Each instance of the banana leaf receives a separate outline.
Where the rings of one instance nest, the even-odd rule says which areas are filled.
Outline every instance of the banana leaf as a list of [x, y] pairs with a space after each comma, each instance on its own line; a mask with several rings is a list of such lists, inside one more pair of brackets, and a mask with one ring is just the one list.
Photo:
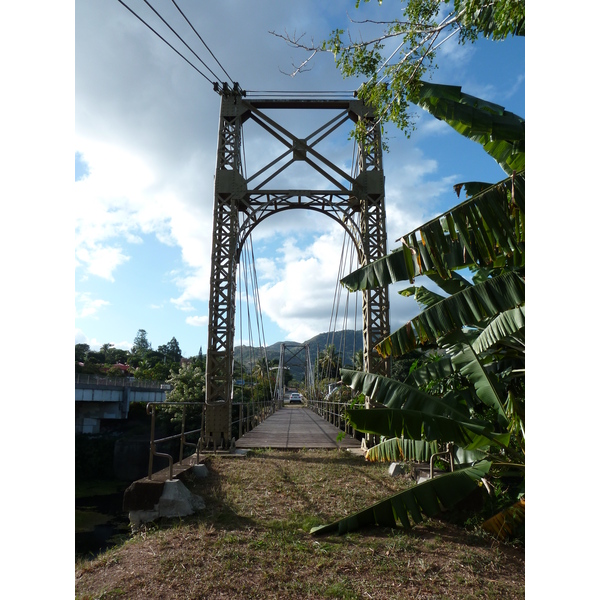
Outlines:
[[436, 342], [446, 335], [467, 325], [478, 325], [482, 320], [492, 318], [502, 312], [523, 304], [525, 300], [525, 281], [515, 273], [511, 271], [499, 276], [485, 280], [431, 306], [376, 345], [377, 352], [384, 357], [400, 355], [415, 349], [418, 345], [430, 342]]
[[504, 541], [512, 535], [518, 525], [524, 522], [525, 518], [525, 499], [521, 499], [516, 503], [508, 508], [482, 523], [482, 528], [495, 536], [499, 539]]
[[416, 302], [422, 307], [426, 308], [435, 304], [443, 300], [445, 297], [429, 290], [423, 286], [412, 286], [399, 292], [399, 294], [405, 297], [409, 297], [414, 295]]
[[427, 274], [427, 277], [447, 294], [452, 295], [474, 285], [458, 273], [453, 271], [450, 279], [444, 279], [435, 273], [431, 273]]
[[425, 385], [432, 380], [438, 380], [446, 378], [453, 374], [455, 371], [450, 357], [444, 357], [439, 360], [425, 363], [418, 368], [412, 371], [406, 379], [405, 384], [417, 387]]
[[310, 534], [324, 534], [331, 533], [344, 534], [368, 526], [396, 527], [398, 522], [407, 529], [412, 526], [411, 519], [414, 524], [421, 523], [425, 517], [435, 517], [444, 509], [450, 509], [477, 488], [481, 479], [487, 474], [491, 466], [490, 461], [482, 461], [474, 466], [448, 473], [416, 485], [404, 491], [389, 497], [367, 508], [329, 524], [311, 528]]
[[458, 398], [441, 398], [430, 395], [404, 383], [373, 373], [341, 369], [341, 381], [356, 391], [367, 396], [391, 409], [402, 409], [418, 411], [430, 415], [436, 415], [463, 420], [467, 420], [471, 417], [468, 408]]
[[525, 167], [525, 120], [513, 113], [506, 111], [503, 107], [463, 93], [459, 86], [450, 86], [421, 81], [412, 100], [439, 120], [443, 120], [462, 135], [482, 145], [485, 151], [497, 161], [505, 172], [510, 174], [514, 171], [522, 171]]
[[473, 350], [476, 354], [480, 354], [499, 342], [523, 330], [525, 326], [525, 306], [520, 306], [499, 314], [481, 333], [477, 339], [473, 344]]
[[428, 462], [433, 454], [439, 452], [437, 441], [429, 442], [422, 440], [415, 440], [408, 438], [402, 438], [394, 437], [375, 445], [368, 449], [365, 455], [365, 459], [372, 462], [386, 462], [405, 461]]
[[[468, 343], [459, 343], [453, 350], [452, 360], [454, 368], [467, 378], [474, 386], [477, 395], [484, 404], [495, 409], [499, 423], [503, 425], [507, 425], [509, 421], [503, 406], [503, 398], [504, 394], [496, 376], [485, 368], [480, 359]], [[456, 352], [456, 348], [460, 344], [462, 348], [460, 352]]]
[[394, 437], [407, 437], [418, 440], [445, 442], [453, 442], [468, 450], [482, 449], [491, 445], [498, 447], [507, 448], [510, 438], [510, 433], [495, 433], [490, 423], [478, 419], [460, 420], [438, 415], [427, 414], [416, 410], [382, 408], [368, 409], [347, 409], [346, 417], [353, 428], [359, 431], [389, 438]]
[[[400, 281], [413, 281], [417, 275], [436, 276], [443, 280], [450, 280], [449, 273], [467, 267], [492, 267], [504, 262], [515, 267], [524, 267], [524, 222], [525, 200], [524, 171], [490, 187], [453, 208], [439, 217], [402, 237], [400, 247], [387, 255], [354, 271], [342, 279], [341, 283], [352, 291], [373, 289]], [[444, 223], [447, 227], [452, 223], [452, 233], [443, 233]], [[418, 231], [425, 235], [427, 246], [417, 236]]]

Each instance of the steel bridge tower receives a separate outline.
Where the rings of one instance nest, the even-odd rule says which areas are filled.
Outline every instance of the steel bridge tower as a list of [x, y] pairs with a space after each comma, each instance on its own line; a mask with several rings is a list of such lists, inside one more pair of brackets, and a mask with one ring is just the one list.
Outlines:
[[[303, 366], [305, 370], [305, 377], [304, 382], [307, 394], [311, 398], [315, 396], [313, 391], [315, 386], [313, 371], [310, 358], [310, 349], [308, 344], [299, 345], [282, 343], [280, 346], [280, 353], [275, 386], [275, 396], [278, 407], [283, 406], [285, 385], [285, 378], [284, 374], [285, 370], [289, 365], [298, 366]], [[300, 357], [304, 352], [304, 358]]]
[[[232, 387], [235, 320], [236, 274], [242, 248], [246, 239], [257, 225], [275, 213], [295, 209], [306, 209], [320, 212], [335, 220], [344, 228], [356, 247], [359, 264], [365, 265], [387, 254], [381, 131], [372, 111], [358, 99], [248, 99], [238, 89], [222, 91], [215, 184], [206, 376], [206, 412], [204, 438], [207, 444], [228, 447], [231, 441]], [[363, 367], [365, 371], [388, 375], [390, 371], [389, 359], [383, 359], [374, 352], [374, 346], [389, 333], [389, 303], [387, 286], [362, 293], [363, 339]], [[365, 122], [368, 133], [363, 143], [358, 145], [358, 174], [353, 177], [319, 152], [315, 146], [349, 120]], [[244, 176], [242, 136], [244, 123], [252, 120], [286, 148], [280, 156], [255, 172]], [[335, 116], [304, 139], [297, 137], [270, 116], [274, 109], [331, 111]], [[303, 161], [328, 181], [328, 189], [270, 189], [267, 184], [297, 161]]]

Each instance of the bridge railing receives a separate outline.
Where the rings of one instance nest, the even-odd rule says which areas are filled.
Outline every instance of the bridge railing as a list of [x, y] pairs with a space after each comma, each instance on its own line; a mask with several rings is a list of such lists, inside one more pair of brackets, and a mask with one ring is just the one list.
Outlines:
[[346, 434], [351, 436], [356, 439], [362, 439], [363, 433], [356, 430], [352, 427], [344, 417], [344, 413], [347, 408], [351, 407], [351, 403], [339, 400], [323, 399], [312, 399], [308, 398], [308, 407], [314, 412], [332, 424]]
[[[157, 445], [169, 442], [172, 444], [177, 440], [179, 443], [179, 464], [182, 464], [184, 457], [184, 451], [185, 447], [189, 447], [194, 448], [196, 455], [196, 464], [199, 464], [200, 458], [200, 452], [203, 446], [203, 438], [202, 434], [206, 407], [204, 402], [164, 402], [159, 403], [148, 403], [146, 409], [147, 414], [151, 415], [150, 453], [149, 458], [148, 479], [152, 479], [154, 458], [159, 457], [166, 458], [169, 463], [169, 479], [173, 479], [173, 456], [169, 453], [157, 451]], [[156, 411], [158, 406], [161, 410], [170, 407], [182, 408], [181, 427], [180, 432], [174, 435], [156, 439], [155, 437], [156, 423]], [[200, 407], [200, 427], [192, 430], [186, 431], [186, 417], [189, 406]], [[195, 443], [189, 442], [187, 438], [193, 435], [198, 437]]]
[[273, 414], [277, 408], [277, 402], [273, 400], [262, 399], [258, 401], [237, 402], [232, 404], [232, 437], [239, 440], [244, 434], [250, 431], [265, 420], [269, 416]]
[[163, 382], [152, 380], [146, 380], [124, 377], [98, 377], [97, 375], [81, 374], [75, 374], [75, 385], [80, 384], [104, 386], [119, 387], [131, 387], [152, 389], [169, 391], [171, 386]]
[[[196, 465], [200, 460], [200, 452], [208, 446], [204, 437], [204, 424], [206, 408], [205, 402], [152, 402], [147, 404], [146, 411], [151, 417], [150, 448], [148, 474], [148, 478], [152, 480], [154, 457], [166, 458], [169, 463], [169, 479], [173, 479], [174, 456], [170, 453], [157, 451], [158, 445], [170, 443], [173, 447], [178, 442], [178, 465], [183, 463], [185, 448], [193, 448], [196, 455]], [[271, 400], [262, 400], [260, 401], [239, 402], [232, 404], [232, 424], [233, 437], [238, 439], [245, 433], [251, 430], [276, 411], [276, 403]], [[171, 408], [181, 408], [181, 425], [179, 433], [160, 438], [155, 438], [157, 409], [164, 410]], [[200, 427], [186, 431], [186, 419], [189, 407], [200, 407]], [[192, 435], [195, 442], [188, 441]], [[233, 418], [237, 413], [237, 419]]]

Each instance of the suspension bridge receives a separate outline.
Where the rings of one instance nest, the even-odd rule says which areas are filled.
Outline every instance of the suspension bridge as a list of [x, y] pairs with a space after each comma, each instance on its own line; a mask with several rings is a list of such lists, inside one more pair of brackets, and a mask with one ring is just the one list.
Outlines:
[[[239, 422], [243, 421], [244, 392], [236, 388], [236, 381], [245, 381], [244, 359], [237, 366], [234, 355], [236, 337], [236, 305], [247, 307], [253, 306], [257, 315], [258, 346], [263, 348], [260, 303], [252, 242], [252, 232], [273, 215], [295, 210], [313, 211], [332, 219], [343, 229], [345, 238], [338, 280], [349, 271], [386, 256], [387, 251], [384, 173], [382, 159], [381, 129], [375, 113], [353, 92], [264, 92], [247, 90], [234, 81], [174, 0], [171, 1], [225, 77], [217, 75], [149, 2], [156, 23], [153, 27], [122, 0], [117, 0], [211, 84], [221, 101], [219, 122], [214, 192], [204, 410], [201, 437], [207, 447], [230, 448], [234, 442], [234, 407], [241, 406]], [[389, 303], [387, 286], [362, 292], [361, 305], [362, 352], [361, 369], [389, 376], [391, 363], [374, 352], [375, 345], [389, 334]], [[286, 357], [283, 348], [278, 364], [275, 381], [270, 377], [263, 378], [263, 390], [274, 412], [284, 407]], [[303, 389], [309, 406], [315, 406], [324, 395], [318, 365], [312, 363], [307, 351]], [[292, 436], [292, 429], [302, 420], [316, 422], [310, 414], [286, 409], [280, 416], [271, 415]], [[338, 155], [340, 134], [348, 146], [349, 132], [356, 125], [365, 133], [352, 147], [352, 159], [342, 164]], [[156, 16], [179, 41], [171, 43], [157, 29]], [[251, 325], [246, 332], [241, 317], [238, 329], [240, 340], [252, 337]], [[262, 362], [269, 370], [268, 359], [264, 357], [251, 358], [250, 365]], [[262, 135], [259, 145], [251, 146], [256, 130]], [[332, 312], [332, 328], [334, 332], [337, 321]], [[250, 157], [247, 153], [247, 147], [254, 147]], [[347, 318], [348, 304], [343, 312]]]
[[[235, 315], [236, 275], [243, 249], [255, 227], [271, 216], [280, 212], [300, 209], [317, 211], [331, 218], [343, 227], [355, 250], [358, 264], [363, 265], [386, 255], [384, 177], [381, 156], [380, 130], [373, 115], [360, 100], [263, 99], [248, 99], [239, 91], [223, 91], [222, 95], [215, 186], [206, 378], [206, 399], [205, 438], [210, 446], [217, 440], [227, 446], [232, 438], [233, 356], [235, 337]], [[367, 372], [389, 373], [389, 363], [373, 354], [375, 344], [389, 334], [387, 288], [362, 292], [363, 367]], [[369, 138], [357, 147], [356, 174], [349, 174], [317, 150], [316, 145], [348, 120], [355, 122], [365, 120]], [[249, 121], [254, 121], [284, 146], [283, 152], [273, 160], [252, 173], [245, 172], [242, 149], [243, 127]], [[283, 110], [315, 110], [334, 111], [335, 115], [305, 138], [299, 138], [266, 112]], [[269, 187], [268, 183], [300, 160], [311, 168], [329, 184], [327, 188], [294, 189]], [[307, 389], [313, 390], [315, 382], [307, 381]], [[279, 373], [277, 381], [280, 389], [283, 373]]]

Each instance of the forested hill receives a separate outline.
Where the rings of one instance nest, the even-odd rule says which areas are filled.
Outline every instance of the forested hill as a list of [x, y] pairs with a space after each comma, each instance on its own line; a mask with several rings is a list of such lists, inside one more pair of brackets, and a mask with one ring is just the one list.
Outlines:
[[[268, 361], [279, 360], [281, 344], [285, 344], [287, 349], [291, 349], [295, 346], [301, 346], [308, 345], [312, 364], [314, 365], [318, 352], [323, 352], [328, 345], [334, 345], [341, 358], [341, 365], [352, 365], [352, 358], [355, 352], [362, 351], [363, 346], [362, 339], [362, 331], [345, 330], [333, 333], [322, 333], [304, 342], [286, 341], [281, 341], [266, 347]], [[234, 347], [234, 359], [238, 361], [242, 358], [245, 366], [248, 367], [257, 360], [263, 357], [261, 348], [252, 347], [244, 345]]]

